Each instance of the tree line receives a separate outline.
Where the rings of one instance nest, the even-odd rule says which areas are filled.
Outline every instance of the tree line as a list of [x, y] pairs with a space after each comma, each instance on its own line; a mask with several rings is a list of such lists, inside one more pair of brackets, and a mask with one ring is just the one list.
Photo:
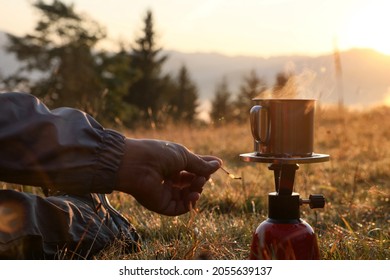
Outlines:
[[[101, 122], [130, 127], [138, 126], [157, 127], [167, 122], [178, 122], [190, 124], [196, 122], [200, 103], [198, 89], [186, 66], [182, 65], [175, 74], [164, 74], [161, 69], [168, 57], [162, 54], [162, 48], [157, 44], [152, 11], [148, 10], [144, 16], [142, 33], [129, 48], [122, 43], [118, 52], [96, 51], [96, 45], [107, 37], [105, 29], [97, 22], [76, 12], [73, 4], [67, 5], [58, 0], [54, 0], [49, 4], [40, 0], [32, 4], [41, 16], [32, 32], [21, 37], [7, 33], [9, 43], [5, 50], [16, 55], [22, 66], [16, 73], [2, 80], [1, 87], [5, 90], [17, 90], [30, 92], [43, 100], [50, 107], [66, 106], [80, 108], [96, 118]], [[228, 87], [228, 82], [225, 77], [216, 86], [210, 114], [211, 121], [216, 124], [233, 120], [241, 122], [247, 119], [248, 108], [252, 107], [252, 99], [270, 92], [276, 96], [286, 89], [293, 79], [293, 75], [282, 73], [277, 75], [275, 84], [271, 92], [264, 81], [253, 69], [244, 79], [236, 99], [232, 101], [232, 94]], [[290, 91], [294, 91], [294, 87], [288, 87]]]

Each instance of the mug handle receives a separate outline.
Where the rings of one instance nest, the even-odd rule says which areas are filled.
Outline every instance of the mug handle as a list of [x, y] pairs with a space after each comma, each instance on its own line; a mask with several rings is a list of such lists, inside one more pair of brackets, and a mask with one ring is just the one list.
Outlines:
[[250, 113], [251, 132], [253, 137], [257, 143], [265, 145], [268, 141], [269, 131], [268, 112], [267, 108], [259, 105], [256, 105], [251, 108]]

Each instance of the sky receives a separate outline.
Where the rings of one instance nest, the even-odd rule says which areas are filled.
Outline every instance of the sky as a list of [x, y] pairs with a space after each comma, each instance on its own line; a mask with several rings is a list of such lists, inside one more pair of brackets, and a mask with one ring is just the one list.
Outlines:
[[[357, 47], [374, 49], [390, 56], [390, 1], [386, 0], [108, 0], [63, 0], [64, 3], [73, 3], [76, 11], [86, 14], [106, 28], [109, 39], [102, 47], [108, 49], [118, 46], [119, 40], [131, 44], [140, 34], [146, 12], [149, 8], [153, 14], [158, 44], [166, 50], [175, 50], [189, 53], [196, 52], [214, 52], [232, 56], [242, 55], [266, 57], [284, 55], [318, 55], [332, 52], [336, 45], [339, 50], [344, 50]], [[39, 16], [32, 7], [33, 0], [0, 0], [0, 30], [19, 35], [23, 35], [32, 31]]]

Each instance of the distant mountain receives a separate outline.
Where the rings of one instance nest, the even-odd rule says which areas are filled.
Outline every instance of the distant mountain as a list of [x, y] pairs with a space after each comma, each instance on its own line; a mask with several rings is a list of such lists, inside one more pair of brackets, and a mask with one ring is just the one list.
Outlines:
[[[287, 69], [294, 72], [297, 76], [297, 83], [302, 97], [318, 98], [321, 103], [337, 103], [341, 91], [345, 105], [363, 107], [375, 105], [383, 102], [386, 96], [390, 96], [390, 57], [368, 49], [354, 49], [340, 53], [342, 74], [341, 79], [342, 83], [339, 88], [336, 80], [333, 53], [315, 57], [307, 56], [283, 56], [266, 58], [262, 57], [242, 56], [231, 57], [215, 53], [184, 53], [176, 51], [163, 51], [169, 56], [163, 68], [164, 72], [176, 75], [181, 65], [185, 65], [198, 88], [200, 97], [206, 109], [209, 102], [213, 96], [216, 84], [225, 76], [231, 91], [234, 95], [238, 93], [239, 87], [244, 78], [252, 69], [256, 71], [258, 75], [266, 80], [269, 87], [273, 86], [276, 74]], [[4, 33], [0, 31], [0, 77], [10, 75], [18, 68], [18, 62], [14, 56], [9, 54], [3, 49], [7, 39]]]
[[368, 49], [354, 49], [340, 53], [341, 65], [341, 83], [338, 83], [336, 78], [333, 53], [316, 57], [304, 56], [284, 56], [267, 58], [257, 57], [247, 57], [243, 56], [231, 57], [218, 54], [195, 53], [191, 54], [171, 51], [166, 53], [170, 56], [163, 68], [167, 71], [177, 71], [182, 64], [186, 65], [192, 77], [198, 84], [202, 99], [208, 99], [213, 96], [216, 83], [220, 81], [224, 75], [227, 78], [231, 92], [237, 93], [245, 75], [252, 69], [256, 71], [258, 75], [266, 80], [269, 87], [274, 85], [276, 73], [286, 70], [293, 71], [297, 76], [297, 81], [302, 97], [310, 97], [319, 99], [322, 103], [337, 103], [339, 99], [339, 92], [341, 92], [344, 103], [350, 106], [371, 106], [380, 103], [385, 99], [386, 95], [390, 95], [390, 57]]

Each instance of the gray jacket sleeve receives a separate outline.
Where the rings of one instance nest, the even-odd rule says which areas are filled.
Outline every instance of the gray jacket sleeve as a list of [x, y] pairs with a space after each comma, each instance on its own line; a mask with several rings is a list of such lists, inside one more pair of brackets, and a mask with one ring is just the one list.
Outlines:
[[0, 181], [26, 185], [47, 187], [51, 189], [59, 190], [69, 193], [86, 193], [90, 192], [103, 193], [108, 193], [112, 191], [115, 183], [117, 171], [124, 153], [124, 136], [112, 130], [106, 130], [95, 120], [84, 112], [70, 108], [59, 108], [51, 111], [33, 95], [22, 93], [0, 93]]

